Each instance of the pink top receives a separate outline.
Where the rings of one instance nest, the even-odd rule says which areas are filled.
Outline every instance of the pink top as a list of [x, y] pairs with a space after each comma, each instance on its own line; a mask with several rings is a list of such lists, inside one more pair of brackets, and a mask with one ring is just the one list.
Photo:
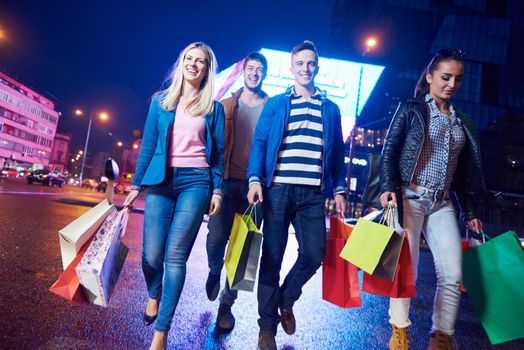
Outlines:
[[170, 148], [170, 152], [169, 167], [209, 167], [205, 153], [205, 119], [201, 116], [191, 116], [184, 109], [180, 108], [176, 110]]

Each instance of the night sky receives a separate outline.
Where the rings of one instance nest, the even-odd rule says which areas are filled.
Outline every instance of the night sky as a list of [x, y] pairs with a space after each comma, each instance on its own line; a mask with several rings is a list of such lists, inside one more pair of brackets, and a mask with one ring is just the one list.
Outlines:
[[111, 150], [118, 140], [132, 143], [134, 129], [142, 130], [151, 94], [159, 88], [169, 68], [175, 61], [181, 49], [192, 41], [204, 41], [212, 47], [217, 57], [220, 69], [224, 69], [242, 58], [249, 52], [264, 47], [288, 51], [296, 44], [306, 39], [314, 40], [322, 56], [329, 46], [329, 26], [333, 0], [324, 1], [304, 0], [222, 1], [30, 1], [0, 1], [0, 29], [6, 38], [0, 39], [0, 66], [25, 83], [55, 100], [61, 115], [59, 126], [74, 135], [74, 149], [83, 146], [88, 122], [73, 115], [75, 108], [109, 111], [111, 121], [94, 123], [89, 150]]

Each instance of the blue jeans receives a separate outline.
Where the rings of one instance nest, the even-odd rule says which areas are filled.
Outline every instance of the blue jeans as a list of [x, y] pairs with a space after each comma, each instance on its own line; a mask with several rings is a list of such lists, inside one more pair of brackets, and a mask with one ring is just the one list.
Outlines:
[[[243, 214], [249, 206], [247, 199], [248, 185], [247, 180], [230, 179], [223, 181], [223, 200], [220, 212], [209, 219], [208, 226], [208, 232], [206, 246], [208, 258], [208, 264], [211, 274], [220, 275], [224, 264], [225, 249], [229, 239], [235, 213]], [[237, 297], [238, 291], [229, 289], [229, 284], [226, 277], [225, 285], [220, 295], [220, 302], [232, 306]], [[261, 204], [255, 207], [256, 215], [256, 224], [259, 228], [262, 221], [262, 213]]]
[[[432, 320], [432, 331], [438, 330], [446, 334], [453, 335], [460, 302], [460, 292], [459, 288], [462, 278], [462, 258], [461, 239], [456, 214], [451, 200], [447, 191], [442, 194], [420, 186], [412, 184], [408, 187], [403, 187], [404, 228], [408, 233], [414, 277], [416, 282], [419, 259], [419, 247], [421, 231], [425, 231], [425, 238], [432, 253], [437, 277], [437, 287], [434, 300]], [[409, 314], [410, 298], [391, 298], [389, 311], [390, 323], [402, 328], [410, 325]]]
[[[261, 331], [272, 331], [275, 335], [280, 318], [277, 307], [291, 308], [301, 295], [303, 286], [315, 273], [321, 265], [325, 253], [326, 231], [324, 208], [324, 198], [320, 187], [274, 183], [270, 189], [266, 189], [264, 196], [264, 235], [258, 285], [258, 304], [259, 318], [258, 323]], [[298, 244], [298, 258], [281, 286], [279, 288], [280, 271], [287, 242], [290, 223], [293, 223]]]
[[150, 298], [158, 298], [162, 294], [155, 331], [168, 332], [184, 284], [186, 273], [186, 262], [209, 204], [211, 183], [209, 168], [168, 168], [165, 181], [159, 185], [149, 186], [145, 201], [142, 266]]

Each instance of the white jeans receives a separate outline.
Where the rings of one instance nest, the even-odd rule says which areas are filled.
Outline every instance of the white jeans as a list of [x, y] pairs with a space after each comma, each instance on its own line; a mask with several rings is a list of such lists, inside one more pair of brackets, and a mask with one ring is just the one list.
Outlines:
[[[424, 231], [426, 240], [433, 256], [437, 279], [437, 287], [434, 299], [432, 322], [432, 331], [438, 330], [446, 334], [453, 335], [460, 301], [460, 292], [459, 288], [462, 278], [462, 259], [461, 238], [455, 211], [447, 191], [441, 193], [414, 184], [403, 188], [404, 228], [408, 232], [415, 282], [417, 278], [419, 258], [419, 246], [422, 229]], [[389, 323], [401, 328], [408, 327], [411, 323], [409, 319], [410, 298], [390, 298]]]

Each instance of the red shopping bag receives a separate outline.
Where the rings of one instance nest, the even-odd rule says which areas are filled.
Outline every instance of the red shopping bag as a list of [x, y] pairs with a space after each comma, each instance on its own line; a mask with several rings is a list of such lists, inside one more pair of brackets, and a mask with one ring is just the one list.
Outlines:
[[[481, 244], [485, 243], [486, 241], [484, 236], [482, 236], [482, 241], [479, 240], [469, 236], [469, 231], [467, 227], [466, 229], [465, 238], [461, 240], [461, 244], [462, 250], [463, 252], [468, 250], [471, 248], [479, 246]], [[467, 291], [463, 283], [461, 283], [459, 287], [460, 291], [466, 293], [467, 293]]]
[[82, 247], [77, 255], [60, 276], [56, 282], [49, 288], [49, 291], [56, 294], [64, 299], [78, 303], [87, 303], [87, 301], [80, 285], [79, 279], [76, 273], [75, 269], [84, 255], [87, 249], [94, 238], [94, 234]]
[[331, 239], [335, 239], [339, 238], [347, 240], [353, 229], [353, 228], [354, 227], [350, 226], [340, 219], [334, 216], [330, 216], [330, 233], [329, 238]]
[[360, 286], [358, 278], [358, 268], [340, 257], [339, 255], [347, 241], [347, 237], [351, 232], [352, 228], [339, 219], [332, 217], [330, 220], [330, 237], [326, 242], [326, 251], [323, 264], [322, 287], [322, 299], [343, 308], [357, 307], [361, 307], [362, 303], [360, 293]]
[[363, 284], [362, 290], [366, 292], [378, 295], [396, 298], [412, 298], [416, 297], [416, 290], [414, 281], [414, 277], [410, 251], [407, 232], [404, 232], [404, 238], [399, 259], [399, 260], [393, 281], [391, 281], [364, 273]]

